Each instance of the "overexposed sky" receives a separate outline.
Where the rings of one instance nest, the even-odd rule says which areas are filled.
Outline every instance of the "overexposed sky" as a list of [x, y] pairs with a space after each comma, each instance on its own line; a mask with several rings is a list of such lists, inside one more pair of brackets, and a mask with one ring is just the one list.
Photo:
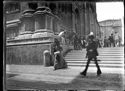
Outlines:
[[97, 20], [100, 21], [111, 19], [119, 19], [123, 17], [124, 15], [124, 7], [123, 2], [100, 2], [96, 3], [96, 8], [97, 16]]

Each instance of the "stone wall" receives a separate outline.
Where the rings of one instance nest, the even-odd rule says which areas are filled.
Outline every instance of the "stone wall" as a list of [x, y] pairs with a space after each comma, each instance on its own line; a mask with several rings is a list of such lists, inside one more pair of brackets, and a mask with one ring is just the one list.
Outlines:
[[[29, 39], [15, 40], [11, 40], [7, 41], [6, 52], [6, 64], [17, 64], [21, 65], [25, 64], [32, 65], [43, 65], [43, 53], [46, 49], [47, 50], [51, 52], [52, 48], [51, 50], [52, 47], [53, 39], [48, 37], [49, 38], [35, 38]], [[66, 54], [69, 49], [73, 49], [71, 47], [67, 45], [63, 45], [62, 48], [63, 46], [63, 55], [67, 55]]]
[[39, 43], [41, 44], [37, 44], [35, 43], [36, 44], [31, 44], [19, 45], [7, 46], [6, 49], [6, 64], [35, 64], [42, 65], [43, 63], [43, 54], [44, 50], [50, 50], [51, 46], [51, 43], [43, 44]]

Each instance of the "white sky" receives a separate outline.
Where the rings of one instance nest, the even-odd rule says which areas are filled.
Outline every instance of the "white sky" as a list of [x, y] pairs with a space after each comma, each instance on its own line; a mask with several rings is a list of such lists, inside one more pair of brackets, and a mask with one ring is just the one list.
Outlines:
[[123, 2], [99, 2], [101, 3], [96, 3], [96, 7], [97, 11], [96, 9], [97, 15], [97, 20], [100, 21], [106, 20], [109, 19], [118, 19], [123, 18], [124, 14], [124, 7]]

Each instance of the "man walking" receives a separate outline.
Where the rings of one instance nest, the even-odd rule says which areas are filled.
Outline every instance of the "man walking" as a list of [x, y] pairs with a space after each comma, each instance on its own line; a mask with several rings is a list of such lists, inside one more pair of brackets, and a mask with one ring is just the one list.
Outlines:
[[87, 56], [88, 58], [85, 70], [79, 74], [86, 76], [87, 71], [90, 63], [90, 61], [94, 59], [95, 65], [96, 63], [97, 71], [97, 76], [100, 76], [101, 74], [102, 73], [100, 68], [98, 64], [97, 57], [95, 56], [98, 56], [97, 47], [96, 42], [94, 40], [94, 35], [89, 35], [88, 40], [88, 45], [86, 51], [87, 49]]

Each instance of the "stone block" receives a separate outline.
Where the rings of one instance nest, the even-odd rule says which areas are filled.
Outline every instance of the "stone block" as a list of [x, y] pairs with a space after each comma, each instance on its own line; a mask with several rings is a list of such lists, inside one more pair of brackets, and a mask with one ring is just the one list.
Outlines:
[[51, 64], [51, 59], [50, 58], [51, 54], [50, 56], [50, 51], [46, 50], [43, 52], [43, 59], [44, 63], [43, 63], [45, 67], [48, 66], [52, 65]]
[[35, 65], [35, 64], [38, 65], [43, 65], [43, 53], [45, 50], [49, 50], [50, 52], [51, 44], [35, 44], [37, 43], [34, 44], [20, 45], [7, 46], [6, 49], [6, 64], [20, 64], [18, 65], [22, 64]]

